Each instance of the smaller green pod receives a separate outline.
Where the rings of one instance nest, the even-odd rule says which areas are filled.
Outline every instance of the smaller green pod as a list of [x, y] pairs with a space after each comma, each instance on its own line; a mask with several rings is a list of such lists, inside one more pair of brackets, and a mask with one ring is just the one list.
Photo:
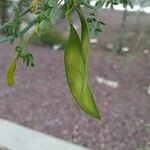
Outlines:
[[16, 70], [17, 60], [15, 57], [10, 64], [7, 72], [7, 82], [8, 86], [12, 87], [13, 86], [15, 85], [15, 80], [14, 79]]

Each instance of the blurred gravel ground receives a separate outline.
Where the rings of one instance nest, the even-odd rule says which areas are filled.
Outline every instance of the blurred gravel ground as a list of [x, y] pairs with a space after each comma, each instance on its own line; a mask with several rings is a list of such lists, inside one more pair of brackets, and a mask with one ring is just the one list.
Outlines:
[[[17, 67], [16, 82], [16, 86], [13, 88], [8, 88], [5, 79], [5, 75], [9, 62], [13, 55], [13, 47], [6, 45], [0, 45], [0, 117], [10, 120], [31, 128], [41, 131], [90, 148], [94, 150], [135, 150], [138, 143], [139, 144], [143, 144], [150, 141], [150, 133], [144, 129], [144, 125], [150, 122], [150, 95], [148, 95], [146, 89], [150, 82], [150, 54], [142, 54], [129, 63], [128, 55], [122, 56], [116, 56], [115, 54], [101, 50], [97, 46], [97, 50], [92, 51], [90, 69], [90, 79], [97, 101], [98, 105], [101, 109], [103, 113], [103, 118], [101, 122], [90, 118], [80, 111], [75, 103], [67, 85], [64, 71], [63, 58], [63, 51], [53, 51], [46, 47], [30, 46], [29, 47], [34, 54], [36, 59], [36, 67], [27, 69], [20, 60]], [[118, 81], [119, 85], [118, 89], [113, 89], [105, 85], [98, 83], [95, 78], [97, 76], [105, 77], [107, 79]]]

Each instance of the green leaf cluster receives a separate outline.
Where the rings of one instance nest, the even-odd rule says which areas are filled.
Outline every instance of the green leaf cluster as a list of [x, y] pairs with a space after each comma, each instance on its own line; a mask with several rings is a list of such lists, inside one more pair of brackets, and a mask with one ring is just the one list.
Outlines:
[[7, 36], [9, 36], [13, 35], [17, 36], [19, 32], [21, 24], [21, 15], [18, 7], [15, 7], [14, 10], [15, 14], [13, 18], [7, 23], [6, 23], [3, 31], [5, 32]]
[[21, 58], [23, 61], [23, 63], [25, 63], [27, 67], [32, 66], [30, 67], [34, 67], [33, 56], [29, 51], [27, 48], [23, 39], [22, 38], [19, 44], [16, 48], [16, 50], [17, 58]]

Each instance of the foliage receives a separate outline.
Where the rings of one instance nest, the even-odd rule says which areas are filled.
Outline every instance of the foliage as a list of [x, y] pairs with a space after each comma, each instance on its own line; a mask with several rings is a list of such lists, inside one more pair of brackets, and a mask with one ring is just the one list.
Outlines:
[[[92, 116], [98, 119], [102, 118], [99, 112], [95, 102], [94, 97], [91, 91], [88, 81], [88, 75], [89, 51], [90, 47], [89, 38], [89, 31], [95, 33], [99, 33], [102, 31], [101, 26], [105, 24], [98, 20], [96, 15], [98, 10], [104, 6], [113, 8], [114, 5], [121, 4], [125, 7], [129, 5], [133, 8], [132, 0], [97, 0], [94, 6], [91, 4], [91, 0], [32, 0], [22, 0], [15, 6], [14, 10], [15, 14], [13, 18], [8, 22], [4, 26], [0, 27], [0, 31], [5, 31], [7, 37], [0, 39], [0, 43], [8, 41], [13, 42], [18, 38], [21, 40], [16, 48], [16, 54], [15, 58], [9, 68], [8, 73], [8, 85], [12, 86], [14, 83], [14, 76], [16, 68], [16, 64], [17, 60], [21, 58], [26, 65], [32, 67], [34, 66], [33, 57], [29, 50], [28, 50], [24, 40], [24, 35], [33, 25], [37, 25], [37, 30], [39, 34], [43, 34], [46, 31], [53, 31], [55, 20], [59, 14], [60, 18], [65, 18], [70, 26], [70, 34], [66, 48], [65, 53], [65, 61], [66, 73], [70, 89], [77, 102], [83, 111]], [[73, 22], [72, 16], [76, 11], [80, 19], [81, 25], [81, 39], [77, 32], [74, 27]], [[35, 14], [35, 18], [29, 22], [29, 23], [24, 29], [22, 26], [24, 16], [29, 13]], [[82, 8], [81, 5], [89, 9], [91, 13], [86, 18], [82, 12]], [[21, 2], [25, 9], [24, 13], [20, 11], [19, 6], [20, 2]]]
[[65, 32], [60, 31], [57, 29], [53, 29], [53, 32], [44, 32], [44, 33], [40, 35], [35, 31], [33, 32], [29, 38], [28, 42], [34, 44], [46, 45], [50, 46], [59, 45], [63, 48], [65, 47], [66, 43], [66, 37], [64, 33]]

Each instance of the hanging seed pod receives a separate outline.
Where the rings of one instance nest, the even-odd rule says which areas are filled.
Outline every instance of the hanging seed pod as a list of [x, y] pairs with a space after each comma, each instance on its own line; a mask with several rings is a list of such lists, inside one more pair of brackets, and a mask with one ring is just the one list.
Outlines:
[[15, 85], [15, 81], [14, 78], [16, 70], [17, 59], [15, 58], [14, 58], [9, 66], [7, 73], [7, 82], [8, 86], [12, 87], [13, 86]]
[[[90, 89], [88, 85], [84, 83], [86, 74], [85, 73], [85, 59], [83, 53], [81, 42], [79, 37], [78, 34], [74, 28], [72, 24], [70, 26], [70, 33], [68, 42], [66, 47], [65, 54], [65, 59], [64, 57], [65, 62], [66, 74], [69, 86], [71, 91], [77, 102], [83, 111], [92, 116], [98, 119], [100, 119], [100, 115], [96, 105], [92, 94]], [[82, 89], [84, 85], [86, 85], [84, 91], [82, 91]]]

